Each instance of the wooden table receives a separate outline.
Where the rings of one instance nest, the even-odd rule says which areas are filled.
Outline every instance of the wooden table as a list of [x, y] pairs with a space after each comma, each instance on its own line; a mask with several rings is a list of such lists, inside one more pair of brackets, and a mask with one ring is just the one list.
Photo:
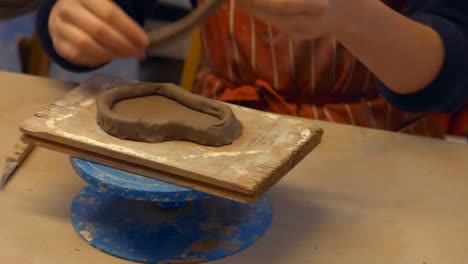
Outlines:
[[[326, 131], [321, 145], [269, 192], [275, 208], [273, 224], [267, 234], [254, 246], [239, 254], [213, 263], [357, 263], [412, 263], [416, 264], [451, 263], [466, 263], [468, 259], [468, 145], [380, 131], [321, 122], [316, 122]], [[55, 263], [130, 263], [107, 255], [93, 248], [79, 238], [69, 222], [69, 209], [71, 201], [85, 184], [72, 170], [67, 156], [42, 149], [36, 149], [0, 194], [0, 263], [26, 263], [30, 264]], [[71, 85], [66, 83], [23, 75], [0, 72], [0, 119], [2, 123], [0, 147], [0, 157], [4, 156], [19, 137], [18, 124], [36, 111], [64, 95]], [[3, 167], [3, 157], [0, 163]]]

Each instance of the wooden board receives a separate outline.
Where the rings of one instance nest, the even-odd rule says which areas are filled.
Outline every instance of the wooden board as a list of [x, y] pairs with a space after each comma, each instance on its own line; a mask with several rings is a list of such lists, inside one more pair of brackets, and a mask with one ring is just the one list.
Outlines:
[[60, 100], [38, 112], [31, 118], [21, 124], [21, 131], [26, 135], [24, 140], [39, 143], [44, 147], [64, 152], [151, 177], [242, 202], [252, 202], [275, 184], [306, 156], [321, 141], [322, 129], [309, 122], [284, 116], [267, 113], [238, 106], [230, 105], [238, 118], [244, 124], [244, 131], [241, 137], [230, 145], [221, 147], [210, 147], [198, 145], [190, 142], [175, 141], [152, 144], [118, 139], [107, 134], [96, 124], [95, 96], [100, 92], [127, 81], [110, 76], [97, 75], [77, 87]]

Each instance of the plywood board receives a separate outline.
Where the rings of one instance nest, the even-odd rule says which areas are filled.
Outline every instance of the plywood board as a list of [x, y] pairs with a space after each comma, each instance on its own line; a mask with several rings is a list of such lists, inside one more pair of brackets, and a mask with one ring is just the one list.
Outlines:
[[[74, 89], [61, 100], [38, 112], [31, 118], [22, 123], [21, 130], [31, 141], [42, 142], [43, 146], [66, 152], [70, 151], [87, 153], [86, 157], [104, 162], [106, 156], [115, 165], [120, 161], [128, 165], [127, 169], [132, 170], [131, 164], [144, 169], [144, 175], [217, 195], [226, 196], [221, 193], [232, 193], [253, 201], [276, 183], [310, 152], [321, 141], [322, 129], [314, 125], [312, 121], [295, 119], [285, 116], [272, 114], [238, 106], [230, 105], [238, 118], [244, 124], [244, 133], [233, 144], [221, 147], [210, 147], [182, 141], [174, 141], [159, 143], [145, 143], [118, 139], [103, 132], [96, 122], [95, 96], [100, 92], [127, 81], [104, 75], [97, 75]], [[160, 112], [154, 114], [164, 114], [164, 108]]]

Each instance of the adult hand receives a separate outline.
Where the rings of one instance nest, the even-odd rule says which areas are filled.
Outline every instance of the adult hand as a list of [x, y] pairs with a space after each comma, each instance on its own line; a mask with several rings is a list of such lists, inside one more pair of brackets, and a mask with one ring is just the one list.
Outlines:
[[55, 49], [59, 55], [73, 63], [91, 67], [100, 65], [116, 58], [133, 57], [144, 58], [148, 40], [147, 36], [140, 26], [111, 0], [58, 0], [54, 7], [52, 8], [48, 23], [49, 30], [53, 43]]
[[[310, 39], [314, 39], [329, 33], [333, 30], [335, 13], [334, 3], [340, 0], [327, 0], [237, 0], [237, 7], [246, 11], [266, 23], [279, 29], [284, 32], [288, 32], [299, 37]], [[340, 1], [343, 2], [354, 2], [352, 1]]]

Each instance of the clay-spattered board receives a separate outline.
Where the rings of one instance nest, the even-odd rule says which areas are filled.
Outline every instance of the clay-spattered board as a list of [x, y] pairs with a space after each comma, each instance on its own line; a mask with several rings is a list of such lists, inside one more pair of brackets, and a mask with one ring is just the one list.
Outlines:
[[[24, 139], [45, 147], [122, 169], [139, 173], [143, 175], [242, 202], [253, 202], [285, 175], [320, 142], [322, 130], [308, 121], [258, 111], [238, 106], [230, 105], [238, 119], [243, 123], [244, 131], [240, 138], [229, 145], [221, 147], [210, 147], [182, 141], [171, 141], [160, 143], [145, 143], [118, 139], [103, 132], [96, 122], [95, 96], [99, 93], [125, 81], [111, 76], [97, 75], [84, 82], [69, 93], [61, 100], [38, 112], [34, 116], [22, 123], [21, 130], [25, 135]], [[163, 108], [155, 115], [164, 114]]]

